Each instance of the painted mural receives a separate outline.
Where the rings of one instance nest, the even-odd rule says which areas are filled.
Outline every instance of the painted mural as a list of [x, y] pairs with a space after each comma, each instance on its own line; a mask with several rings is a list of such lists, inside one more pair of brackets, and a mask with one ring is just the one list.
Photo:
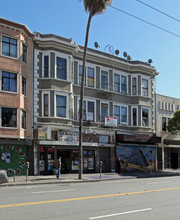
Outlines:
[[6, 170], [9, 177], [10, 176], [14, 174], [13, 171], [14, 170], [16, 171], [16, 175], [26, 175], [26, 165], [27, 151], [25, 146], [9, 145], [0, 145], [0, 168]]
[[122, 146], [116, 148], [116, 157], [119, 157], [120, 159], [121, 169], [122, 173], [124, 171], [155, 171], [156, 169], [156, 148], [154, 147], [149, 147], [145, 146], [141, 147], [133, 146]]

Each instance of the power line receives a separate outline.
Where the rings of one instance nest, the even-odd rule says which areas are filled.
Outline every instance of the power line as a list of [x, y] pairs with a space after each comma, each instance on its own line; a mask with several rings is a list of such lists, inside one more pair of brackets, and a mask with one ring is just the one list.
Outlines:
[[179, 38], [180, 36], [180, 35], [174, 33], [163, 28], [152, 23], [138, 17], [122, 10], [111, 5], [107, 5], [110, 7], [125, 14], [134, 18], [143, 22], [159, 29], [170, 34], [175, 36]]
[[175, 17], [172, 16], [167, 14], [168, 13], [165, 13], [156, 8], [153, 7], [139, 0], [135, 0], [142, 4], [156, 11], [157, 11], [162, 14], [178, 22], [180, 22], [180, 20], [175, 18]]

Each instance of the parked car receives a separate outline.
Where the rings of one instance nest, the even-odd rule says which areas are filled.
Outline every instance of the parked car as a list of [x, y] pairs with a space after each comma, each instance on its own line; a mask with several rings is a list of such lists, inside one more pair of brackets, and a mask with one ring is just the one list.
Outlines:
[[8, 178], [6, 170], [4, 170], [0, 169], [0, 184], [3, 183], [7, 183], [8, 182]]

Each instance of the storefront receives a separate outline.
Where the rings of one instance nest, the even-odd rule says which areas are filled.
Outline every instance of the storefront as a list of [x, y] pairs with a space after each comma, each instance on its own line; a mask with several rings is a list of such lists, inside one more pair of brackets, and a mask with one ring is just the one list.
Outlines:
[[[39, 167], [40, 175], [50, 175], [54, 174], [54, 169], [56, 166], [56, 160], [60, 155], [62, 164], [61, 171], [62, 174], [71, 173], [77, 173], [79, 168], [79, 151], [77, 147], [66, 146], [60, 146], [52, 147], [47, 146], [43, 147], [39, 147]], [[89, 147], [84, 147], [83, 150], [83, 173], [94, 173], [95, 171], [95, 149], [93, 149]]]
[[158, 168], [159, 170], [172, 169], [179, 169], [180, 167], [180, 140], [176, 140], [164, 139], [162, 145], [161, 143], [158, 147], [158, 160], [159, 158], [158, 164]]
[[124, 171], [131, 171], [129, 172], [138, 171], [142, 171], [149, 172], [156, 171], [157, 163], [157, 147], [156, 143], [158, 143], [162, 140], [158, 137], [154, 137], [141, 135], [129, 135], [117, 134], [116, 140], [117, 138], [116, 153], [116, 159], [120, 158], [121, 169], [122, 173]]

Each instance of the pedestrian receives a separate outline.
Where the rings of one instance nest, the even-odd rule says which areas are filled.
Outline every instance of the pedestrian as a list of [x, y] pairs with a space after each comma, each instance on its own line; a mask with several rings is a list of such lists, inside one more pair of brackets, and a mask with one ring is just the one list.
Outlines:
[[61, 171], [61, 158], [60, 156], [56, 163], [57, 172], [56, 176], [59, 180], [60, 177]]
[[120, 158], [117, 158], [116, 163], [116, 173], [120, 174], [120, 169], [121, 167], [120, 162]]

